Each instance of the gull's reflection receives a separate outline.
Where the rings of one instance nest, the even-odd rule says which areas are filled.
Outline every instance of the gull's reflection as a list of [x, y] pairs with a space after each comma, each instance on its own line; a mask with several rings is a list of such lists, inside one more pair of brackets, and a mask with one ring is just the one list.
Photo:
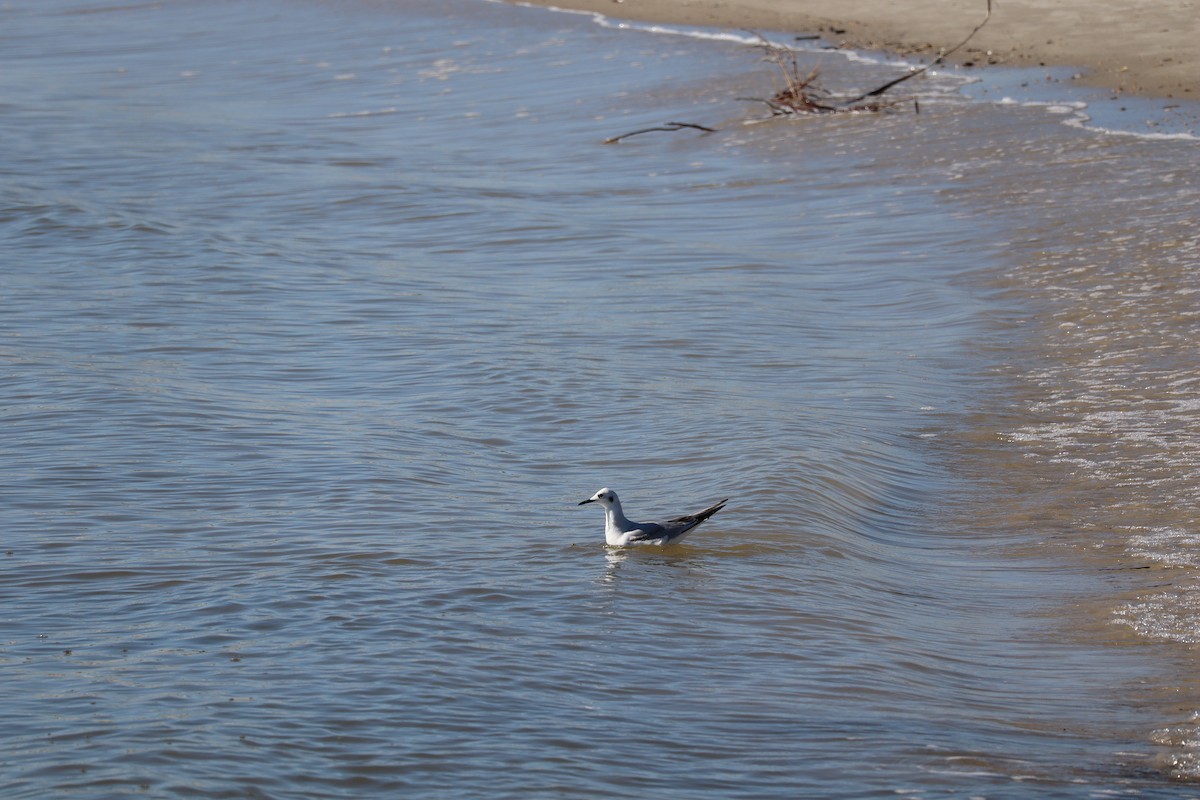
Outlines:
[[596, 582], [607, 585], [615, 585], [622, 566], [643, 565], [651, 569], [664, 567], [673, 570], [680, 570], [690, 574], [698, 574], [704, 571], [705, 556], [709, 551], [686, 547], [672, 547], [662, 548], [647, 546], [643, 547], [604, 547], [605, 569]]
[[617, 571], [620, 567], [628, 558], [628, 552], [622, 548], [617, 548], [605, 547], [605, 555], [606, 567], [604, 573], [599, 579], [601, 583], [609, 584], [614, 583], [617, 577]]

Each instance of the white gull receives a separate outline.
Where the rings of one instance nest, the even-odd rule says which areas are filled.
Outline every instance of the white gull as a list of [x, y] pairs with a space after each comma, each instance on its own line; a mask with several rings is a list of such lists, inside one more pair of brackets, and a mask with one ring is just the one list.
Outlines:
[[666, 545], [678, 542], [692, 530], [724, 507], [728, 500], [723, 500], [697, 513], [678, 517], [662, 523], [634, 523], [624, 516], [621, 505], [616, 493], [610, 489], [603, 487], [590, 498], [579, 503], [581, 505], [597, 502], [605, 509], [605, 542], [611, 546], [621, 546], [633, 544], [647, 544]]

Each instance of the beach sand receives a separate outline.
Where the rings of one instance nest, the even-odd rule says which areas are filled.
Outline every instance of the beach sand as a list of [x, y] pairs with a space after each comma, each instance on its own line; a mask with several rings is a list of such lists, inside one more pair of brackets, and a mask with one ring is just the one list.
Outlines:
[[[953, 59], [956, 63], [1065, 66], [1079, 68], [1079, 81], [1143, 96], [1200, 100], [1200, 0], [994, 0], [991, 17], [981, 31]], [[856, 0], [613, 0], [533, 0], [536, 4], [599, 12], [612, 17], [679, 24], [815, 34], [838, 46], [891, 52], [927, 60], [961, 42], [987, 15], [986, 0]]]

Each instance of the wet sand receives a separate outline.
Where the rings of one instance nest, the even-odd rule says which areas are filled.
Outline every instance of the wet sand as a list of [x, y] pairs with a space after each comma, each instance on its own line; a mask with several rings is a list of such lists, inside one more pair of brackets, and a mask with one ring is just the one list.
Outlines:
[[[956, 56], [957, 63], [1065, 66], [1079, 67], [1079, 81], [1145, 96], [1200, 100], [1200, 2], [1193, 0], [995, 0], [989, 22]], [[911, 0], [901, 5], [888, 0], [863, 0], [850, 4], [834, 0], [533, 0], [537, 4], [592, 11], [623, 18], [693, 25], [814, 33], [839, 46], [886, 51], [917, 57], [930, 56], [959, 43], [987, 14], [985, 1]]]

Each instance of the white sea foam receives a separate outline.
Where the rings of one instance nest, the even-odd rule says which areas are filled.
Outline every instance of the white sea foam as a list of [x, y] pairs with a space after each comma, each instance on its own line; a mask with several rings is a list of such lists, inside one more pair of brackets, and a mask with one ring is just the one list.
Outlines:
[[[993, 101], [979, 96], [974, 99], [996, 104], [1042, 109], [1049, 113], [1063, 116], [1065, 125], [1103, 135], [1114, 135], [1166, 141], [1200, 141], [1200, 136], [1194, 128], [1197, 123], [1183, 118], [1170, 118], [1160, 109], [1145, 109], [1134, 115], [1139, 121], [1126, 124], [1110, 113], [1095, 113], [1103, 104], [1115, 102], [1097, 95], [1086, 100], [1072, 99], [1071, 95], [1096, 95], [1097, 90], [1071, 86], [1063, 79], [1052, 83], [1055, 97], [1048, 100], [1035, 96], [1034, 87], [1044, 93], [1048, 87], [1021, 76], [1034, 70], [1001, 68], [973, 68], [970, 74], [948, 64], [943, 68], [927, 70], [926, 75], [954, 82], [959, 90], [974, 83], [1000, 88], [1008, 86], [1011, 93]], [[618, 20], [599, 12], [517, 3], [521, 6], [590, 17], [595, 24], [605, 28], [755, 46], [762, 45], [763, 39], [754, 34], [732, 30]], [[789, 42], [764, 35], [771, 44], [811, 53], [834, 54], [850, 62], [915, 70], [926, 65], [878, 52]], [[1191, 117], [1200, 120], [1200, 104], [1188, 103]], [[1122, 98], [1121, 107], [1139, 102], [1137, 98]], [[1133, 126], [1140, 125], [1153, 128], [1165, 127], [1167, 130], [1142, 130]], [[506, 0], [487, 0], [498, 4]]]

